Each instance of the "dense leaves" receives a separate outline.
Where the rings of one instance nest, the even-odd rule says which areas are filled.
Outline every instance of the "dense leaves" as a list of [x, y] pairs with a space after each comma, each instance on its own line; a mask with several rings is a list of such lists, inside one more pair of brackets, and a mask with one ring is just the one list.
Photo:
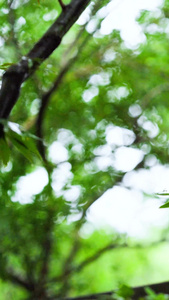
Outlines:
[[[97, 0], [91, 3], [81, 21], [75, 24], [64, 37], [60, 46], [41, 64], [34, 74], [22, 84], [20, 95], [10, 115], [10, 122], [2, 119], [0, 125], [5, 130], [0, 140], [1, 175], [0, 180], [0, 299], [55, 299], [115, 289], [124, 284], [120, 290], [109, 296], [113, 299], [131, 299], [134, 292], [129, 286], [144, 285], [168, 279], [168, 260], [165, 256], [168, 251], [168, 227], [155, 233], [144, 242], [120, 234], [109, 228], [97, 229], [86, 219], [90, 208], [107, 190], [117, 186], [125, 186], [124, 180], [131, 170], [136, 175], [143, 169], [150, 170], [153, 166], [168, 163], [169, 148], [168, 111], [169, 76], [168, 49], [168, 28], [169, 6], [168, 0], [157, 12], [141, 11], [138, 20], [146, 39], [133, 49], [126, 46], [119, 31], [115, 30], [104, 36], [101, 30], [102, 22], [109, 12], [108, 1]], [[1, 75], [29, 52], [61, 12], [59, 1], [33, 1], [9, 0], [0, 2], [0, 65]], [[119, 150], [124, 155], [128, 153], [139, 153], [139, 159], [127, 170], [125, 166], [119, 167], [116, 163]], [[168, 299], [162, 291], [158, 296], [150, 289], [140, 295], [146, 299]], [[161, 207], [168, 208], [168, 202]], [[63, 1], [67, 5], [71, 1]], [[157, 259], [162, 254], [161, 260]]]

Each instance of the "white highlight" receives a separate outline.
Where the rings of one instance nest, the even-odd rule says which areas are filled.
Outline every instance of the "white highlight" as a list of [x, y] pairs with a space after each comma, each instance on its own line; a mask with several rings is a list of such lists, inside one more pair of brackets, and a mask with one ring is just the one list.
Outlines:
[[32, 196], [40, 193], [47, 184], [48, 182], [48, 177], [47, 172], [44, 168], [40, 167], [33, 172], [24, 176], [21, 176], [18, 181], [16, 185], [17, 186], [17, 190], [14, 196], [12, 197], [12, 201], [15, 202], [19, 202], [22, 204], [31, 203], [32, 201]]

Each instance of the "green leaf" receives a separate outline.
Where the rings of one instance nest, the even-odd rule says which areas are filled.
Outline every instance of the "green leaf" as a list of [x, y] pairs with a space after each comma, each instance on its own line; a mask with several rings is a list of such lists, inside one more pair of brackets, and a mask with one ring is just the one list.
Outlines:
[[169, 208], [169, 199], [167, 199], [166, 203], [159, 207], [160, 208]]
[[147, 295], [151, 296], [155, 296], [156, 294], [155, 293], [151, 288], [147, 287], [146, 286], [145, 290], [147, 294]]
[[9, 129], [6, 134], [13, 144], [22, 154], [23, 155], [32, 163], [33, 162], [33, 158], [36, 157], [40, 159], [42, 159], [40, 154], [34, 142], [32, 137], [31, 137], [25, 133], [22, 133], [20, 134], [10, 129]]
[[119, 290], [118, 289], [117, 295], [124, 298], [125, 299], [131, 297], [133, 294], [133, 289], [129, 287], [126, 285], [122, 285]]
[[148, 300], [164, 300], [169, 298], [166, 298], [164, 294], [160, 293], [161, 294], [156, 294], [151, 288], [147, 287], [146, 286], [145, 290], [148, 296], [145, 298]]
[[5, 70], [9, 68], [10, 66], [14, 64], [15, 63], [5, 63], [1, 65], [0, 64], [0, 69]]
[[161, 196], [169, 196], [169, 192], [162, 192], [160, 193], [156, 193], [156, 195]]
[[8, 164], [10, 156], [10, 150], [8, 145], [4, 138], [0, 138], [0, 159], [5, 166]]

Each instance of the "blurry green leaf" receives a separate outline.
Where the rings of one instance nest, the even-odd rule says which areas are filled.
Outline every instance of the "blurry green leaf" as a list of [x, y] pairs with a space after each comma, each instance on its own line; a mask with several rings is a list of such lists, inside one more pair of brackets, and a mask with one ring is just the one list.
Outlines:
[[16, 132], [12, 130], [8, 130], [6, 134], [10, 140], [19, 151], [31, 162], [33, 162], [33, 160], [34, 156], [35, 156], [40, 159], [41, 159], [41, 157], [33, 140], [30, 136], [24, 133], [19, 134]]
[[[38, 150], [34, 141], [35, 140], [40, 140], [38, 137], [28, 132], [24, 132], [21, 130], [23, 130], [21, 126], [19, 126], [19, 124], [5, 120], [6, 119], [0, 119], [0, 123], [2, 123], [4, 127], [4, 132], [5, 130], [6, 135], [14, 145], [29, 161], [33, 162], [33, 157], [35, 156], [39, 158], [40, 159], [42, 159], [40, 154]], [[13, 130], [13, 128], [16, 128], [16, 130]], [[18, 132], [15, 131], [17, 130]]]
[[42, 139], [35, 135], [29, 132], [25, 132], [25, 131], [24, 127], [20, 125], [17, 123], [9, 121], [5, 119], [0, 118], [0, 123], [4, 125], [4, 127], [6, 130], [6, 131], [10, 130], [15, 132], [17, 131], [12, 128], [20, 129], [18, 130], [25, 136], [31, 137], [33, 139], [38, 140], [42, 140]]
[[166, 299], [166, 296], [164, 294], [160, 293], [156, 294], [151, 288], [147, 287], [146, 286], [145, 290], [147, 294], [147, 295], [146, 299], [149, 300], [165, 300], [169, 298], [167, 297]]
[[156, 193], [156, 195], [161, 196], [169, 196], [169, 192], [162, 192], [160, 193]]
[[10, 66], [14, 64], [15, 63], [5, 63], [1, 65], [0, 64], [0, 69], [5, 70], [9, 68]]
[[129, 287], [126, 285], [122, 285], [119, 289], [117, 293], [117, 295], [124, 298], [125, 299], [131, 297], [133, 294], [133, 289]]
[[167, 199], [166, 203], [159, 207], [162, 208], [169, 208], [169, 199]]
[[0, 159], [5, 166], [6, 166], [9, 160], [10, 156], [10, 150], [8, 145], [4, 138], [0, 138]]
[[151, 288], [147, 287], [146, 286], [145, 290], [147, 294], [147, 295], [151, 296], [155, 296], [156, 294]]
[[0, 119], [0, 123], [4, 125], [5, 126], [7, 126], [9, 122], [8, 120], [1, 118]]

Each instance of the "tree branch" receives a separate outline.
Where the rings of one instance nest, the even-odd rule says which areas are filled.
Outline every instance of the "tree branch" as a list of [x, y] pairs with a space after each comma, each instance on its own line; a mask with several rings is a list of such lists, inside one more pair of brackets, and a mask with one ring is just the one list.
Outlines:
[[[53, 85], [49, 91], [45, 93], [42, 97], [41, 102], [41, 104], [38, 116], [36, 123], [37, 132], [36, 133], [38, 137], [42, 139], [43, 138], [42, 127], [42, 123], [45, 110], [53, 93], [59, 86], [62, 80], [62, 79], [69, 69], [71, 65], [71, 61], [69, 64], [65, 65], [61, 71], [60, 72]], [[38, 143], [38, 147], [39, 151], [45, 161], [45, 150], [43, 145], [43, 141], [39, 140]]]
[[49, 103], [50, 99], [53, 94], [59, 87], [63, 79], [72, 66], [78, 58], [82, 48], [84, 47], [89, 37], [88, 35], [83, 41], [78, 49], [78, 54], [77, 54], [66, 63], [62, 68], [51, 88], [44, 94], [43, 95], [41, 100], [41, 104], [39, 112], [36, 123], [37, 132], [36, 133], [37, 135], [41, 140], [38, 141], [38, 147], [39, 151], [45, 161], [45, 150], [43, 144], [42, 138], [43, 138], [42, 128], [42, 124], [45, 111]]
[[[86, 45], [89, 39], [90, 39], [100, 26], [100, 23], [99, 23], [92, 35], [88, 33], [87, 35], [82, 41], [78, 47], [77, 45], [77, 53], [70, 59], [65, 63], [64, 64], [59, 73], [52, 86], [47, 92], [42, 95], [41, 99], [41, 103], [39, 112], [36, 123], [37, 132], [37, 136], [41, 139], [38, 143], [38, 148], [40, 153], [44, 160], [45, 161], [46, 160], [45, 153], [45, 148], [43, 144], [43, 133], [42, 126], [44, 114], [47, 107], [49, 103], [51, 97], [53, 93], [57, 91], [61, 84], [63, 79], [72, 66], [77, 60], [82, 51]], [[90, 22], [91, 18], [90, 18], [82, 27], [75, 39], [66, 51], [64, 57], [69, 53], [70, 55], [71, 49], [75, 47], [83, 33], [85, 29], [87, 24]], [[96, 13], [100, 7], [102, 1], [98, 0], [93, 7], [91, 11], [91, 17]], [[58, 0], [60, 4], [64, 5], [63, 2]]]
[[[97, 251], [97, 252], [82, 261], [82, 262], [75, 266], [73, 266], [68, 269], [62, 274], [58, 276], [53, 277], [50, 281], [50, 283], [52, 283], [65, 280], [65, 278], [66, 278], [73, 273], [77, 273], [79, 272], [88, 265], [96, 260], [102, 255], [108, 251], [115, 249], [120, 248], [120, 249], [128, 247], [129, 249], [136, 248], [142, 248], [144, 247], [139, 244], [133, 245], [134, 246], [129, 246], [125, 241], [122, 243], [118, 244], [119, 240], [119, 237], [117, 237], [115, 241], [110, 243]], [[147, 249], [147, 247], [151, 247], [155, 245], [159, 245], [159, 243], [162, 243], [167, 241], [165, 239], [161, 239], [163, 240], [153, 242], [149, 245], [145, 246]], [[105, 293], [102, 294], [104, 295], [109, 295], [109, 293], [112, 295], [113, 292], [108, 292], [107, 294]], [[82, 299], [78, 297], [79, 298], [69, 298], [72, 299]], [[91, 299], [89, 298], [81, 298], [84, 299]], [[93, 299], [98, 299], [96, 298], [90, 298]], [[68, 298], [66, 298], [66, 300], [70, 299]], [[131, 298], [134, 299], [138, 299], [136, 298]], [[168, 290], [169, 292], [169, 288], [168, 286]], [[141, 291], [139, 290], [138, 290], [139, 292]], [[137, 289], [139, 288], [134, 288]]]
[[16, 56], [19, 60], [21, 57], [21, 53], [18, 40], [15, 32], [15, 25], [16, 23], [14, 9], [13, 10], [12, 5], [14, 1], [12, 0], [9, 3], [7, 0], [7, 4], [9, 9], [8, 17], [10, 28], [10, 38], [9, 38], [10, 40], [13, 44], [16, 50]]
[[5, 274], [5, 278], [12, 283], [16, 284], [17, 285], [21, 286], [27, 290], [29, 291], [33, 291], [34, 290], [34, 286], [25, 279], [24, 278], [19, 276], [19, 275], [14, 273], [12, 269], [7, 269], [9, 270], [6, 270]]
[[[146, 285], [132, 288], [133, 290], [133, 295], [130, 299], [134, 300], [138, 300], [141, 297], [143, 297], [147, 295], [146, 290], [144, 290], [148, 287], [151, 288], [154, 292], [158, 294], [158, 293], [169, 294], [169, 281], [155, 284]], [[100, 297], [107, 296], [106, 300], [111, 299], [112, 299], [113, 294], [116, 292], [117, 292], [117, 290], [115, 291], [111, 291], [103, 293], [92, 294], [84, 296], [75, 297], [65, 298], [59, 299], [62, 300], [94, 300], [103, 299]], [[54, 300], [54, 298], [52, 299]], [[110, 295], [110, 298], [109, 297]]]
[[62, 0], [58, 0], [59, 3], [62, 9], [62, 10], [66, 9], [66, 5], [64, 4]]
[[42, 264], [41, 269], [39, 275], [39, 280], [42, 291], [47, 281], [47, 278], [49, 270], [49, 262], [51, 253], [52, 243], [53, 245], [52, 231], [54, 223], [53, 216], [53, 211], [51, 210], [48, 211], [48, 216], [44, 225], [44, 233], [45, 231], [44, 239], [42, 243]]
[[94, 254], [90, 256], [83, 261], [79, 264], [77, 266], [73, 266], [68, 269], [62, 274], [53, 278], [52, 278], [50, 282], [62, 281], [63, 280], [72, 273], [79, 272], [86, 266], [98, 259], [101, 255], [108, 251], [116, 248], [120, 248], [127, 247], [127, 245], [125, 242], [123, 245], [119, 245], [111, 242], [111, 243], [100, 249]]
[[45, 59], [49, 57], [52, 53], [59, 45], [63, 37], [75, 22], [86, 7], [90, 0], [73, 0], [70, 4], [66, 6], [66, 9], [62, 11], [58, 19], [57, 19], [43, 36], [34, 46], [26, 56], [22, 57], [21, 61], [17, 64], [11, 66], [4, 74], [2, 80], [2, 85], [0, 93], [0, 118], [8, 118], [9, 115], [19, 96], [21, 85], [36, 69]]

